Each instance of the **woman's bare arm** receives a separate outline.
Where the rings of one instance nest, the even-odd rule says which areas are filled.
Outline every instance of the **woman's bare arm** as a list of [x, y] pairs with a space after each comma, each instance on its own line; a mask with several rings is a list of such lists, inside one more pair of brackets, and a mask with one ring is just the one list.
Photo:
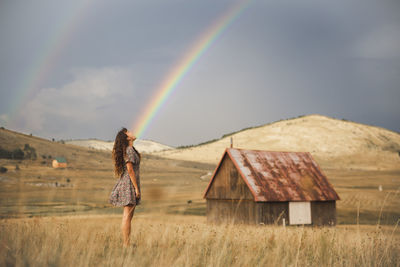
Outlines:
[[125, 165], [127, 166], [127, 170], [129, 174], [131, 180], [136, 192], [136, 196], [138, 197], [140, 196], [140, 192], [138, 187], [136, 178], [135, 174], [133, 170], [133, 166], [131, 162], [129, 162]]

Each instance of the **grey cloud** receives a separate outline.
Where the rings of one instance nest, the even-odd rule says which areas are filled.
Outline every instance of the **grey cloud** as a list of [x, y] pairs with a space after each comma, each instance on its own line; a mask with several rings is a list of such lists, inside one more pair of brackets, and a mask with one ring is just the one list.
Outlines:
[[74, 70], [74, 80], [59, 88], [51, 88], [43, 89], [32, 99], [27, 104], [22, 110], [21, 115], [22, 124], [25, 128], [30, 129], [37, 134], [47, 136], [58, 135], [66, 138], [79, 132], [85, 132], [89, 135], [107, 137], [109, 135], [96, 131], [101, 130], [107, 130], [104, 125], [113, 124], [114, 117], [121, 117], [127, 120], [132, 119], [129, 117], [136, 109], [134, 105], [130, 105], [126, 99], [134, 99], [137, 90], [132, 77], [132, 71], [128, 69], [116, 68], [105, 68], [101, 69], [90, 69]]

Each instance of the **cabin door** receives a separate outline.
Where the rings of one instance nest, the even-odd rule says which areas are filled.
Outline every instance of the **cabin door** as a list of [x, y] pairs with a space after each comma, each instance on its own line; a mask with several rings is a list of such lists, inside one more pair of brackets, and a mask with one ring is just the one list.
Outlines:
[[290, 225], [299, 224], [311, 224], [311, 203], [309, 202], [289, 202], [289, 223]]

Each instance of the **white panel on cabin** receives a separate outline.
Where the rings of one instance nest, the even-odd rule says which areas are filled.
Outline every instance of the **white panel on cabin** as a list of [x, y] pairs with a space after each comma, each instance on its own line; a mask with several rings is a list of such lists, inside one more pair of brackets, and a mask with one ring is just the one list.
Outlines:
[[289, 222], [291, 225], [296, 224], [311, 224], [311, 203], [309, 202], [289, 202]]

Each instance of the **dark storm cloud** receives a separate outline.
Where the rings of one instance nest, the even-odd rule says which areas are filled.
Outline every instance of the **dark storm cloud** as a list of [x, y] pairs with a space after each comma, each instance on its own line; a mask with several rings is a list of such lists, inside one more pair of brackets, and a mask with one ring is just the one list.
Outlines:
[[[285, 118], [314, 113], [352, 120], [400, 131], [400, 108], [398, 104], [400, 97], [400, 10], [397, 1], [311, 1], [254, 1], [238, 20], [234, 22], [192, 69], [160, 111], [144, 137], [172, 145], [191, 144], [219, 137], [224, 133]], [[65, 48], [61, 52], [51, 72], [37, 94], [27, 103], [25, 115], [13, 122], [19, 130], [56, 138], [77, 138], [92, 137], [112, 139], [115, 131], [122, 125], [129, 126], [148, 102], [165, 76], [196, 40], [233, 2], [225, 1], [95, 1], [86, 12]], [[0, 50], [1, 63], [0, 96], [0, 118], [5, 124], [9, 118], [9, 105], [18, 95], [21, 81], [34, 63], [41, 48], [57, 28], [58, 23], [78, 6], [79, 2], [35, 2], [30, 10], [27, 3], [10, 1], [0, 3], [0, 33], [5, 41]], [[50, 104], [62, 101], [60, 109]]]

